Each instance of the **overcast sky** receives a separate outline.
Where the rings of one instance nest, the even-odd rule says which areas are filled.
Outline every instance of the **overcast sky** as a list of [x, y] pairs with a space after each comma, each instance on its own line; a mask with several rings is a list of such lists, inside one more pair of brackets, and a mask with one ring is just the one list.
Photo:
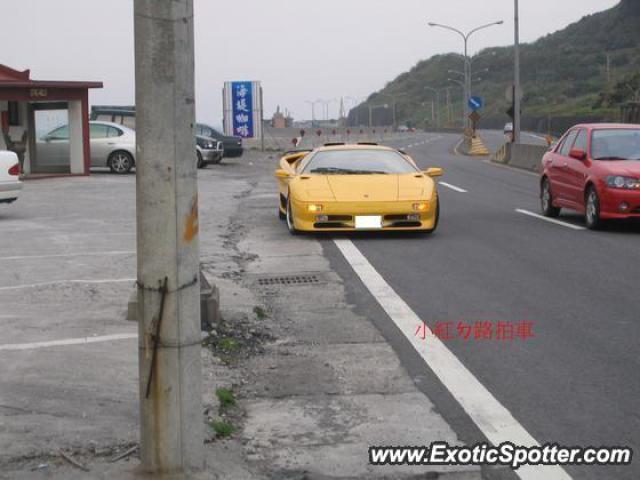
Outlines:
[[[461, 50], [462, 39], [443, 30], [426, 27], [428, 21], [450, 24], [464, 30], [503, 18], [506, 24], [483, 31], [472, 37], [471, 48], [473, 52], [489, 46], [506, 45], [513, 41], [513, 0], [226, 0], [194, 0], [195, 10], [197, 115], [199, 120], [220, 124], [222, 114], [221, 87], [224, 80], [262, 80], [265, 93], [265, 111], [269, 116], [278, 105], [289, 109], [297, 119], [310, 117], [310, 108], [304, 101], [344, 96], [365, 97], [423, 59], [434, 54]], [[91, 104], [132, 104], [134, 99], [133, 0], [0, 0], [0, 63], [19, 69], [31, 68], [34, 79], [61, 80], [102, 80], [106, 88], [91, 93]], [[521, 39], [531, 41], [579, 20], [582, 16], [614, 6], [618, 0], [521, 0]], [[338, 108], [335, 103], [331, 108], [334, 115]]]

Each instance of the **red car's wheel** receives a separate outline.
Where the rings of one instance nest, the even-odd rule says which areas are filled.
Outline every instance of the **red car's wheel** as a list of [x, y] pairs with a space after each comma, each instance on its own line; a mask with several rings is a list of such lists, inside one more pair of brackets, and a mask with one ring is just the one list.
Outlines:
[[553, 197], [550, 184], [548, 178], [544, 178], [541, 184], [541, 191], [540, 195], [541, 203], [541, 209], [544, 216], [552, 218], [555, 218], [559, 216], [561, 209], [553, 206]]
[[586, 204], [585, 215], [585, 222], [588, 229], [595, 230], [602, 228], [602, 221], [600, 215], [600, 202], [598, 194], [594, 187], [591, 187], [587, 190], [585, 204]]

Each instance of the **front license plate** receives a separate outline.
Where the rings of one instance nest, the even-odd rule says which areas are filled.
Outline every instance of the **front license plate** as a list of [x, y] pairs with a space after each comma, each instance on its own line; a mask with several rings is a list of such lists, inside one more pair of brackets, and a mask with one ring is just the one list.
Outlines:
[[355, 229], [378, 229], [382, 228], [382, 216], [355, 216]]

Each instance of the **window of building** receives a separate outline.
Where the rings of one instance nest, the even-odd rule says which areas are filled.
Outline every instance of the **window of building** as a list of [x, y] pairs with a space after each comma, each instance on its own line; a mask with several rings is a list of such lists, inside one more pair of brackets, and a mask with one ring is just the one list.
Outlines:
[[10, 101], [8, 104], [8, 120], [9, 126], [19, 126], [20, 122], [19, 107], [18, 102]]

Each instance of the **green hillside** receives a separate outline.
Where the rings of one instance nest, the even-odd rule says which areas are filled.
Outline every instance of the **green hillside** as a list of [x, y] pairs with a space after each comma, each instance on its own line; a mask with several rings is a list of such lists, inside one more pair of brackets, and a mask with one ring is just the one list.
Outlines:
[[[640, 92], [640, 80], [636, 74], [640, 72], [640, 3], [636, 0], [624, 0], [614, 8], [588, 16], [562, 30], [521, 46], [521, 72], [524, 96], [523, 103], [523, 127], [540, 129], [550, 116], [552, 123], [560, 123], [561, 117], [574, 117], [578, 119], [618, 120], [621, 102], [636, 100]], [[436, 55], [421, 62], [386, 85], [384, 89], [371, 95], [366, 102], [358, 107], [360, 123], [368, 117], [369, 105], [378, 106], [392, 103], [390, 95], [397, 100], [396, 112], [398, 123], [407, 123], [417, 126], [427, 126], [432, 124], [431, 102], [436, 96], [424, 86], [442, 89], [440, 113], [443, 124], [450, 118], [449, 126], [460, 125], [462, 112], [462, 89], [448, 78], [458, 78], [448, 70], [463, 70], [463, 60], [458, 54]], [[504, 94], [513, 82], [513, 47], [497, 47], [484, 50], [472, 59], [472, 69], [481, 80], [473, 83], [473, 94], [484, 97], [487, 105], [482, 111], [484, 126], [496, 126], [507, 121], [506, 109], [510, 106]], [[391, 109], [375, 108], [373, 112], [374, 124], [390, 124]], [[446, 87], [450, 87], [451, 111], [446, 108]], [[351, 112], [350, 123], [355, 124], [356, 113]]]

